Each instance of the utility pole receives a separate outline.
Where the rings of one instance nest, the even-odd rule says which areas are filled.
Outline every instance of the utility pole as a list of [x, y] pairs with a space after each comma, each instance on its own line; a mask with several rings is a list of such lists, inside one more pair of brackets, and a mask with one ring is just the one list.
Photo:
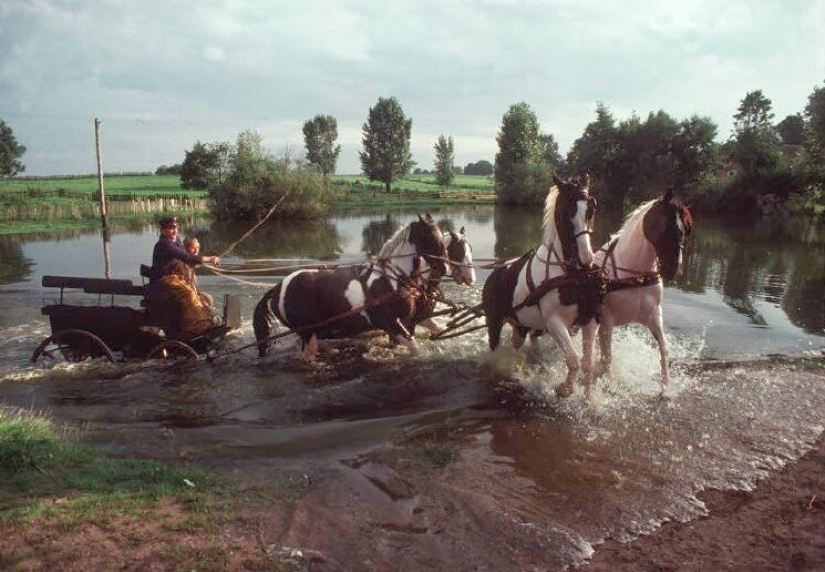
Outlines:
[[110, 238], [107, 217], [106, 203], [104, 189], [100, 132], [101, 119], [95, 118], [94, 122], [95, 130], [97, 169], [102, 228], [105, 272], [105, 278], [111, 278], [111, 265], [109, 249]]

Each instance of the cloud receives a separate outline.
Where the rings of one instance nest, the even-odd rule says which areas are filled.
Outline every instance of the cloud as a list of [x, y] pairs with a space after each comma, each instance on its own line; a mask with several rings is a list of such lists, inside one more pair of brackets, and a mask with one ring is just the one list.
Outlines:
[[678, 119], [695, 115], [708, 116], [718, 124], [720, 140], [728, 137], [738, 103], [749, 90], [761, 89], [773, 102], [777, 119], [802, 110], [811, 91], [823, 81], [825, 0], [774, 2], [688, 0], [669, 2], [586, 0], [521, 1], [487, 0], [369, 2], [365, 0], [311, 0], [276, 3], [247, 0], [188, 2], [146, 0], [137, 4], [91, 0], [6, 0], [0, 4], [0, 115], [28, 150], [23, 159], [29, 174], [61, 174], [93, 171], [93, 118], [104, 119], [105, 167], [111, 171], [153, 171], [158, 165], [179, 162], [196, 141], [233, 141], [242, 129], [258, 130], [268, 148], [303, 154], [302, 123], [320, 112], [337, 117], [342, 151], [338, 172], [358, 172], [362, 124], [379, 97], [395, 96], [413, 122], [412, 151], [419, 166], [432, 167], [434, 143], [440, 134], [454, 136], [457, 165], [494, 157], [500, 120], [512, 104], [525, 100], [536, 112], [543, 130], [554, 135], [564, 153], [595, 115], [596, 102], [605, 102], [618, 120], [662, 109]]

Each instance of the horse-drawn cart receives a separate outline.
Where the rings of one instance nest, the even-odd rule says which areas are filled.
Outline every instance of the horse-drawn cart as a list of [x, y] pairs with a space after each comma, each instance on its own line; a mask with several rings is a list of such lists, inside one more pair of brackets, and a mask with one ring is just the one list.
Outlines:
[[[47, 301], [40, 311], [49, 317], [52, 334], [42, 341], [32, 354], [31, 361], [36, 362], [41, 359], [64, 359], [68, 361], [81, 361], [87, 358], [105, 358], [113, 362], [117, 351], [126, 359], [146, 359], [176, 357], [196, 357], [206, 353], [230, 331], [240, 326], [239, 297], [231, 295], [224, 295], [223, 318], [196, 337], [182, 335], [176, 328], [177, 310], [174, 300], [152, 300], [147, 293], [147, 284], [136, 285], [129, 280], [63, 276], [43, 276], [42, 287], [59, 288], [59, 298]], [[67, 299], [66, 289], [76, 294], [97, 295], [96, 305], [88, 304], [88, 297], [80, 303]], [[116, 304], [116, 297], [140, 297], [139, 307]]]

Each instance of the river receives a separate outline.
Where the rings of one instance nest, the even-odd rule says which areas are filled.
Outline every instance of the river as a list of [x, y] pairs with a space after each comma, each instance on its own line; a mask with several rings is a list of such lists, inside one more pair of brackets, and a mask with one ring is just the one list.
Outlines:
[[[353, 473], [345, 481], [378, 483], [388, 506], [418, 501], [418, 519], [439, 500], [474, 514], [475, 520], [450, 523], [480, 544], [485, 539], [482, 520], [501, 530], [504, 554], [521, 542], [542, 546], [548, 556], [534, 565], [554, 568], [577, 562], [605, 537], [627, 540], [668, 520], [687, 520], [705, 512], [695, 493], [706, 487], [747, 489], [759, 477], [804, 453], [825, 427], [825, 398], [820, 378], [760, 374], [734, 365], [709, 378], [697, 364], [775, 354], [821, 355], [825, 348], [825, 228], [815, 221], [732, 223], [699, 219], [690, 238], [684, 275], [665, 288], [664, 319], [673, 361], [672, 382], [661, 399], [658, 384], [658, 353], [649, 333], [633, 327], [614, 334], [614, 373], [599, 380], [589, 403], [579, 392], [565, 401], [555, 398], [551, 387], [564, 375], [563, 359], [547, 338], [521, 353], [505, 348], [489, 356], [483, 330], [445, 341], [422, 340], [423, 356], [415, 359], [379, 340], [327, 343], [327, 365], [302, 366], [292, 341], [281, 341], [271, 355], [261, 361], [251, 351], [200, 365], [184, 374], [150, 364], [126, 365], [75, 364], [47, 369], [27, 364], [32, 350], [50, 332], [39, 307], [54, 294], [39, 287], [42, 275], [104, 276], [103, 247], [99, 233], [0, 237], [0, 403], [52, 412], [57, 419], [90, 427], [90, 439], [114, 451], [154, 452], [173, 445], [133, 441], [161, 427], [175, 430], [174, 448], [194, 459], [221, 458], [260, 466], [274, 459], [334, 459], [336, 470]], [[262, 259], [313, 258], [330, 263], [363, 259], [417, 212], [399, 209], [337, 215], [312, 225], [273, 224], [255, 233], [225, 258], [227, 265]], [[540, 212], [477, 206], [432, 211], [442, 226], [465, 228], [478, 264], [520, 254], [540, 243], [542, 235]], [[375, 452], [388, 444], [410, 444], [424, 435], [458, 454], [436, 486], [400, 497], [386, 492], [405, 474], [393, 463], [380, 464]], [[148, 263], [158, 231], [150, 225], [115, 228], [110, 245], [112, 276], [139, 282], [138, 264]], [[214, 294], [241, 294], [244, 324], [228, 344], [238, 347], [252, 341], [251, 309], [275, 276], [245, 274], [241, 280], [201, 274], [201, 287]], [[183, 225], [183, 233], [199, 236], [203, 253], [222, 253], [246, 229], [191, 219]], [[446, 298], [472, 305], [478, 302], [487, 271], [479, 269], [476, 287], [444, 286]], [[599, 212], [593, 245], [601, 245], [620, 224], [620, 217]], [[426, 544], [418, 538], [410, 557], [421, 565], [428, 564]], [[500, 563], [525, 562], [513, 557]]]

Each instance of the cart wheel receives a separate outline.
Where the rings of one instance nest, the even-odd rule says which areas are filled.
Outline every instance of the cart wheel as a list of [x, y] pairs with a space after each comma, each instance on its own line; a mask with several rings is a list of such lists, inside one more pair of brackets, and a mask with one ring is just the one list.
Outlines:
[[147, 355], [147, 359], [151, 359], [158, 358], [175, 360], [176, 359], [198, 359], [198, 353], [192, 347], [185, 343], [177, 340], [164, 340], [150, 351]]
[[30, 361], [34, 363], [41, 358], [57, 361], [61, 359], [71, 362], [81, 362], [88, 358], [104, 357], [111, 362], [115, 361], [114, 355], [105, 342], [96, 335], [85, 330], [75, 329], [67, 329], [53, 334], [40, 343], [33, 353]]

